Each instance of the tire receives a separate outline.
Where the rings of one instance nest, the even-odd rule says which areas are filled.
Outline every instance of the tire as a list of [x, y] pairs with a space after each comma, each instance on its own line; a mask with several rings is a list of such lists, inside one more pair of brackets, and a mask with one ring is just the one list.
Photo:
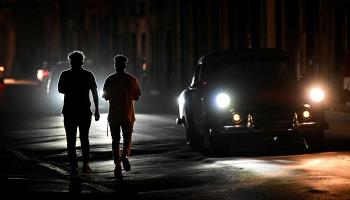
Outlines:
[[214, 156], [221, 156], [227, 154], [229, 149], [229, 145], [225, 137], [217, 135], [218, 134], [212, 133], [209, 136], [210, 153]]
[[197, 131], [193, 121], [191, 119], [187, 119], [185, 123], [186, 133], [187, 145], [194, 151], [198, 151], [202, 149], [203, 141], [203, 135], [202, 135]]
[[311, 152], [319, 152], [323, 150], [324, 146], [324, 132], [322, 131], [307, 131], [309, 132], [304, 132], [304, 144], [306, 149]]

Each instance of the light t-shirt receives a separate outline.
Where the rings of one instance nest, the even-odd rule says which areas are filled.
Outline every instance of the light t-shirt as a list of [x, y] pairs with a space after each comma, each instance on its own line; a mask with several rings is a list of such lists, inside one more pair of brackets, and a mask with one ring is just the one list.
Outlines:
[[135, 114], [133, 100], [136, 100], [141, 94], [141, 90], [138, 82], [136, 78], [130, 74], [125, 72], [119, 72], [111, 75], [106, 79], [104, 85], [103, 89], [104, 95], [103, 95], [106, 100], [109, 100], [109, 105], [108, 122], [113, 123], [133, 123], [135, 120]]

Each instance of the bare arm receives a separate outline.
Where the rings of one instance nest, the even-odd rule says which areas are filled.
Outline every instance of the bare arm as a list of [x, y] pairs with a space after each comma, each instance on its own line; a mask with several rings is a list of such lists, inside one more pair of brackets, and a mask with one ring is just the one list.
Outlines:
[[135, 79], [134, 88], [135, 93], [133, 99], [133, 100], [137, 101], [142, 94], [138, 81]]
[[109, 79], [107, 79], [104, 84], [103, 88], [103, 92], [102, 99], [103, 97], [106, 101], [110, 100], [108, 93], [109, 89], [108, 88], [108, 81], [107, 80]]
[[58, 92], [64, 94], [65, 94], [65, 92], [64, 87], [65, 89], [64, 82], [62, 76], [62, 72], [59, 78], [58, 87]]
[[93, 88], [91, 89], [94, 103], [95, 107], [95, 120], [98, 121], [100, 117], [99, 110], [99, 102], [97, 88]]

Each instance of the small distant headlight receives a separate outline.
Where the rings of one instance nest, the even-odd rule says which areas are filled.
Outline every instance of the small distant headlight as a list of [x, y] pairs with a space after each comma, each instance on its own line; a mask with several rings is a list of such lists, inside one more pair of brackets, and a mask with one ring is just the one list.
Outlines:
[[323, 90], [320, 88], [312, 88], [310, 91], [309, 95], [312, 101], [316, 102], [320, 102], [324, 100], [325, 94], [324, 90]]
[[224, 93], [219, 93], [216, 97], [216, 105], [220, 108], [226, 108], [230, 103], [230, 98], [228, 94]]

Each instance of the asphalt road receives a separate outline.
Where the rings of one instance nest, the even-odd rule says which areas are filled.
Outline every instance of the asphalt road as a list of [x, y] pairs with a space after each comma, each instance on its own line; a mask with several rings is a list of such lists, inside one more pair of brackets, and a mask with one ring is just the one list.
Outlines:
[[[338, 124], [327, 133], [327, 146], [324, 152], [312, 154], [306, 152], [302, 144], [293, 142], [283, 145], [275, 145], [272, 140], [262, 139], [251, 140], [232, 147], [230, 153], [224, 157], [211, 157], [205, 149], [201, 152], [191, 152], [184, 143], [184, 130], [175, 124], [175, 115], [155, 114], [137, 114], [131, 160], [132, 168], [131, 172], [124, 172], [124, 181], [117, 180], [112, 176], [113, 164], [110, 143], [110, 138], [106, 131], [106, 114], [103, 114], [100, 121], [92, 123], [90, 136], [91, 148], [91, 155], [93, 174], [84, 176], [79, 180], [70, 180], [68, 174], [68, 164], [66, 158], [64, 129], [61, 116], [55, 116], [27, 119], [20, 119], [13, 123], [14, 126], [2, 131], [0, 139], [1, 149], [1, 183], [0, 191], [15, 196], [19, 194], [33, 195], [37, 197], [49, 198], [76, 197], [90, 199], [96, 198], [107, 199], [122, 195], [131, 196], [135, 199], [266, 199], [350, 199], [350, 174], [348, 169], [350, 165], [350, 152], [347, 146], [348, 139], [344, 128], [348, 123], [344, 121], [343, 127]], [[340, 113], [328, 113], [327, 116], [335, 118]]]
[[[124, 182], [113, 178], [113, 165], [111, 149], [111, 139], [107, 132], [106, 114], [102, 114], [100, 122], [92, 122], [90, 135], [91, 153], [91, 166], [94, 172], [90, 175], [83, 175], [78, 179], [69, 179], [64, 128], [61, 115], [38, 111], [40, 104], [31, 85], [14, 89], [18, 92], [16, 96], [11, 92], [1, 94], [5, 103], [1, 104], [0, 151], [0, 191], [3, 199], [24, 199], [22, 197], [40, 199], [125, 199], [189, 199], [193, 200], [228, 199], [350, 199], [350, 147], [350, 113], [327, 111], [326, 118], [331, 127], [326, 133], [326, 147], [324, 152], [310, 154], [301, 142], [292, 142], [280, 145], [269, 138], [260, 138], [233, 145], [228, 155], [221, 157], [211, 157], [206, 147], [200, 152], [191, 152], [184, 142], [184, 128], [175, 124], [174, 108], [171, 103], [155, 101], [147, 106], [138, 105], [131, 156], [132, 171], [124, 172]], [[78, 139], [78, 155], [81, 155]], [[159, 111], [168, 111], [165, 114]]]

